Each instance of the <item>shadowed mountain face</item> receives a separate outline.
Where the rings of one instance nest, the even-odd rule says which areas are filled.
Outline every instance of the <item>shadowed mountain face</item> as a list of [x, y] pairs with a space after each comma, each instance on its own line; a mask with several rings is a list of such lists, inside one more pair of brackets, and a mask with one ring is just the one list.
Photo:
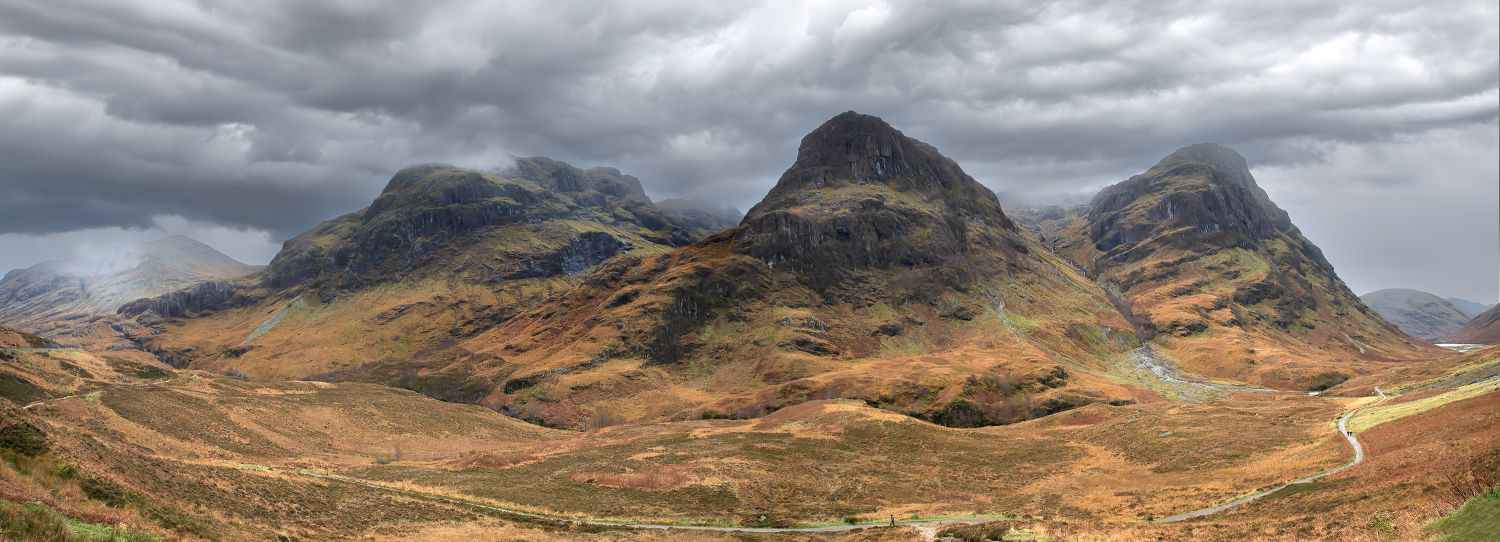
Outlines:
[[1447, 343], [1470, 344], [1500, 344], [1500, 305], [1496, 305], [1475, 317], [1465, 325], [1447, 336], [1441, 338], [1438, 342]]
[[1085, 216], [1052, 238], [1054, 247], [1121, 294], [1140, 324], [1159, 333], [1160, 340], [1189, 369], [1204, 374], [1284, 387], [1300, 386], [1327, 367], [1295, 369], [1299, 358], [1341, 358], [1347, 362], [1408, 357], [1423, 346], [1378, 317], [1343, 284], [1321, 252], [1257, 186], [1242, 156], [1227, 147], [1206, 143], [1180, 148], [1144, 173], [1107, 188], [1094, 198]]
[[126, 252], [124, 266], [120, 269], [102, 273], [85, 274], [77, 270], [81, 266], [62, 261], [43, 262], [26, 269], [10, 271], [0, 282], [0, 322], [15, 327], [33, 330], [53, 329], [66, 322], [81, 323], [94, 317], [112, 314], [122, 305], [136, 299], [160, 295], [204, 282], [236, 279], [254, 273], [260, 267], [243, 264], [198, 241], [182, 236], [173, 236], [136, 247]]
[[[637, 179], [610, 168], [583, 170], [547, 158], [522, 158], [509, 171], [486, 173], [444, 166], [417, 166], [397, 172], [377, 199], [364, 210], [331, 220], [289, 241], [272, 262], [262, 282], [271, 289], [313, 284], [348, 287], [412, 276], [449, 275], [480, 282], [580, 273], [605, 259], [640, 246], [681, 246], [713, 231], [683, 226], [649, 201]], [[474, 258], [464, 253], [481, 247], [495, 252]]]
[[1464, 326], [1473, 317], [1448, 301], [1428, 293], [1409, 289], [1383, 289], [1360, 296], [1361, 300], [1385, 319], [1410, 334], [1428, 341], [1436, 341]]

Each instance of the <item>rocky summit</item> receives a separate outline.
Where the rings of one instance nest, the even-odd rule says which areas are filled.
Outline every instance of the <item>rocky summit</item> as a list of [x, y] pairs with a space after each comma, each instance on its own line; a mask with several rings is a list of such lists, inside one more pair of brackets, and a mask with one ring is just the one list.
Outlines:
[[[847, 112], [834, 117], [803, 138], [796, 160], [765, 198], [745, 215], [741, 251], [774, 266], [787, 267], [815, 288], [836, 286], [851, 272], [864, 269], [936, 267], [957, 273], [946, 281], [973, 282], [967, 271], [982, 263], [1004, 266], [1003, 261], [1026, 249], [1013, 239], [1014, 224], [1003, 212], [995, 195], [931, 146], [908, 137], [876, 117]], [[982, 261], [991, 255], [999, 260]]]

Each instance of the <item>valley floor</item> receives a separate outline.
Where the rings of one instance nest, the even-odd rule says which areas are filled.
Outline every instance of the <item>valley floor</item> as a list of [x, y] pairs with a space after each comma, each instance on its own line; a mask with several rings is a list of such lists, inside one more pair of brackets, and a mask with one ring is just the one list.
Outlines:
[[[1055, 540], [1426, 539], [1439, 535], [1425, 524], [1476, 497], [1463, 492], [1463, 477], [1481, 478], [1500, 464], [1500, 394], [1494, 386], [1498, 352], [1481, 352], [1388, 374], [1380, 385], [1350, 382], [1350, 397], [1213, 388], [1192, 402], [1160, 400], [1122, 406], [1096, 404], [1017, 424], [975, 429], [946, 428], [848, 400], [809, 401], [750, 420], [707, 420], [630, 424], [582, 432], [540, 428], [477, 406], [440, 402], [416, 393], [377, 385], [246, 381], [104, 358], [80, 351], [36, 351], [5, 363], [12, 402], [0, 435], [7, 459], [0, 497], [12, 503], [36, 502], [86, 521], [132, 525], [173, 538], [255, 540], [281, 531], [303, 539], [503, 539], [694, 540], [728, 537], [745, 540], [914, 540], [929, 536]], [[1191, 517], [1179, 516], [1296, 480], [1294, 484], [1242, 504]], [[23, 425], [43, 433], [44, 451], [18, 449], [14, 434]], [[737, 532], [665, 528], [688, 525], [743, 529]], [[1363, 461], [1350, 465], [1355, 437], [1363, 448]], [[1339, 427], [1344, 420], [1354, 436], [1346, 438]]]

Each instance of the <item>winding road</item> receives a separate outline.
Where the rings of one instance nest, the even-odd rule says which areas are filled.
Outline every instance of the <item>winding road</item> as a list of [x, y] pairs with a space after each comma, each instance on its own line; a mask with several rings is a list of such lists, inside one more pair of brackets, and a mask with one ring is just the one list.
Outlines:
[[[1210, 515], [1231, 508], [1237, 507], [1282, 490], [1293, 485], [1305, 483], [1345, 470], [1358, 464], [1364, 460], [1364, 454], [1362, 446], [1355, 436], [1347, 428], [1347, 421], [1364, 407], [1360, 407], [1346, 413], [1337, 420], [1337, 431], [1346, 439], [1354, 453], [1352, 460], [1342, 465], [1287, 482], [1268, 489], [1261, 490], [1222, 504], [1165, 517], [1151, 520], [1152, 523], [1171, 523]], [[1377, 386], [1375, 390], [1380, 399], [1371, 405], [1377, 404], [1390, 398]]]

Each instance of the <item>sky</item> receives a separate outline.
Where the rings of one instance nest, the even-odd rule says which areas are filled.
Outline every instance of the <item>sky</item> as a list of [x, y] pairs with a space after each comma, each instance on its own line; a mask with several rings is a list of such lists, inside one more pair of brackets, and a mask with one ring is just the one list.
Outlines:
[[0, 270], [180, 232], [249, 263], [267, 263], [283, 241], [326, 219], [366, 206], [395, 171], [408, 164], [438, 162], [493, 169], [515, 156], [548, 156], [581, 166], [612, 165], [639, 177], [653, 198], [698, 197], [749, 208], [793, 160], [799, 137], [845, 109], [881, 116], [905, 133], [932, 144], [1009, 201], [1084, 201], [1100, 188], [1141, 172], [1179, 146], [1212, 140], [1245, 154], [1260, 184], [1325, 253], [1355, 292], [1403, 286], [1492, 303], [1500, 294], [1500, 18], [1495, 1], [1079, 1], [824, 2], [654, 1], [650, 2], [287, 0], [0, 0], [0, 191]]

